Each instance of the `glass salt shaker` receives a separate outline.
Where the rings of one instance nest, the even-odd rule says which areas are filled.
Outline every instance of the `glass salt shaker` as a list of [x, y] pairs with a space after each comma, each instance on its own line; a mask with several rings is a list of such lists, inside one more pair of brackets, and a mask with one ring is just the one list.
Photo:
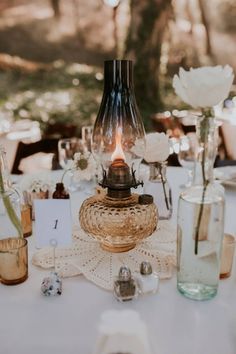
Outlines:
[[132, 299], [137, 297], [138, 293], [138, 289], [137, 285], [136, 280], [132, 277], [130, 269], [126, 266], [122, 266], [119, 271], [118, 277], [115, 278], [114, 285], [114, 294], [117, 299], [122, 302], [132, 300]]
[[153, 273], [151, 264], [147, 261], [143, 261], [140, 266], [140, 272], [137, 277], [137, 280], [140, 291], [142, 294], [151, 293], [156, 293], [158, 289], [159, 283], [159, 276], [155, 273]]

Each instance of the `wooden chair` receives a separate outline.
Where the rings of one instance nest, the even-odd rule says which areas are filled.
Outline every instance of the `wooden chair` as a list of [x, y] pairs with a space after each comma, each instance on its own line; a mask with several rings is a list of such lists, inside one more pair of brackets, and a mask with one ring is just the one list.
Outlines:
[[26, 144], [22, 142], [19, 143], [17, 149], [16, 154], [11, 173], [14, 174], [22, 174], [22, 171], [18, 169], [20, 168], [19, 167], [21, 160], [25, 158], [40, 152], [49, 153], [53, 153], [54, 155], [52, 167], [52, 169], [57, 169], [59, 165], [58, 160], [58, 139], [43, 139], [39, 141], [34, 143]]
[[44, 134], [45, 139], [53, 139], [70, 138], [74, 136], [77, 136], [77, 125], [69, 123], [65, 123], [55, 122], [57, 123], [52, 123], [48, 124], [46, 130]]

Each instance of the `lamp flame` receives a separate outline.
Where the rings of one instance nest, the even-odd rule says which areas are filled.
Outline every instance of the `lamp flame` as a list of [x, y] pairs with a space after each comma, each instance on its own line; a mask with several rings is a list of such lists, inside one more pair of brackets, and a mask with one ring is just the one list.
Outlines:
[[120, 127], [118, 127], [115, 139], [116, 143], [116, 146], [114, 151], [111, 156], [112, 163], [115, 160], [120, 159], [124, 161], [125, 161], [125, 156], [124, 152], [122, 148], [121, 140], [122, 136], [122, 128]]

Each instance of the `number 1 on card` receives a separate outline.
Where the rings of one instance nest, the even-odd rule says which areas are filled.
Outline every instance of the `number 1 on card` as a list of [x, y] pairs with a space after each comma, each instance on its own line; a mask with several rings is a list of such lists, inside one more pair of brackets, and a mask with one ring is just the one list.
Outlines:
[[54, 229], [57, 229], [58, 219], [56, 219], [55, 222]]

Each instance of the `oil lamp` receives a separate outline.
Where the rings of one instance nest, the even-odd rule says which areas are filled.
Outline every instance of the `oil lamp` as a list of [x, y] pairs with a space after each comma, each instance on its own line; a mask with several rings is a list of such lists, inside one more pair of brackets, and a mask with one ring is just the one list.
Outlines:
[[137, 242], [151, 235], [157, 226], [157, 212], [151, 195], [139, 195], [131, 192], [131, 188], [136, 188], [143, 183], [136, 179], [139, 164], [145, 151], [145, 133], [135, 99], [133, 88], [132, 71], [132, 62], [125, 60], [105, 61], [104, 84], [104, 92], [102, 102], [94, 128], [92, 143], [92, 150], [98, 164], [102, 166], [103, 178], [99, 183], [102, 187], [107, 189], [106, 195], [96, 195], [85, 200], [81, 206], [79, 218], [81, 227], [89, 234], [100, 241], [102, 248], [112, 252], [123, 252], [134, 248]]

